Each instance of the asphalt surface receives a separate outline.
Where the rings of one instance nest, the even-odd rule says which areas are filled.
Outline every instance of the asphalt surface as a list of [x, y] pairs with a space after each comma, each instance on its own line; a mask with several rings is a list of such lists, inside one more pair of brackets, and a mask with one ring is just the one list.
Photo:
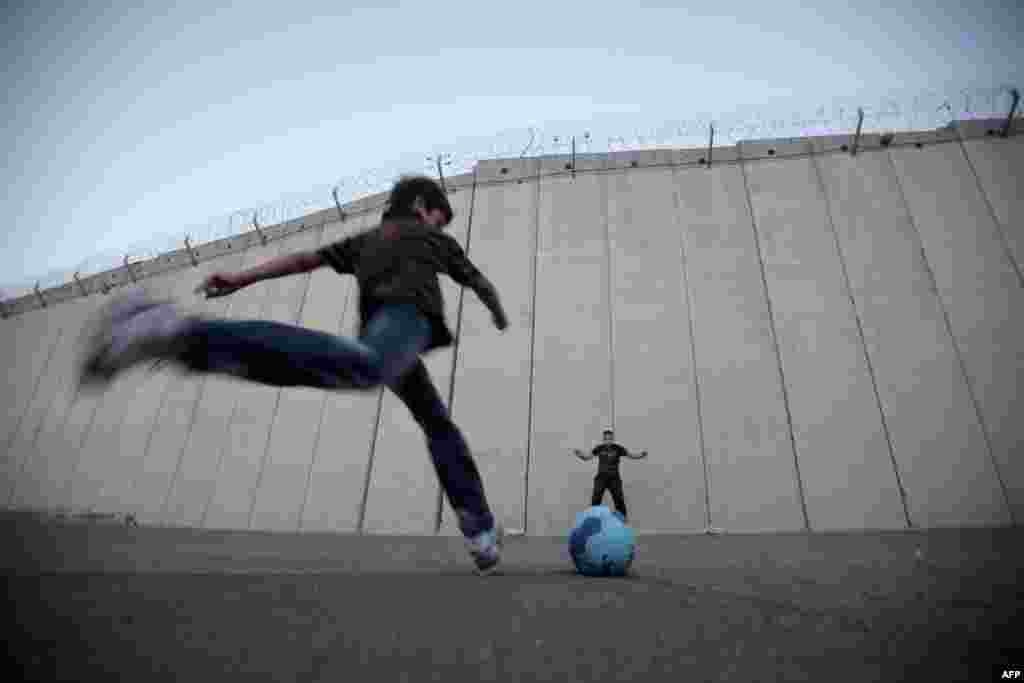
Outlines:
[[1018, 528], [806, 535], [641, 536], [631, 577], [600, 579], [579, 577], [571, 570], [564, 538], [509, 538], [501, 575], [476, 578], [459, 539], [444, 537], [399, 537], [204, 531], [34, 519], [10, 513], [0, 516], [1, 566], [7, 600], [7, 663], [21, 680], [228, 681], [805, 681], [997, 681], [1003, 668], [1024, 668], [1020, 615], [1024, 600], [1024, 535]]

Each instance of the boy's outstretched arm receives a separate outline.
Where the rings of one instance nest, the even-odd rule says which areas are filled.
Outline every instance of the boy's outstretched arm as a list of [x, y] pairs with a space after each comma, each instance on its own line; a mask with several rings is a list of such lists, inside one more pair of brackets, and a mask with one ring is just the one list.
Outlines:
[[324, 259], [314, 251], [305, 251], [284, 255], [273, 258], [262, 264], [241, 272], [237, 273], [236, 277], [243, 287], [262, 280], [271, 279], [310, 271], [324, 265]]
[[648, 457], [648, 451], [644, 450], [639, 453], [639, 454], [627, 451], [627, 456], [633, 459], [642, 459]]
[[508, 322], [507, 317], [500, 300], [497, 290], [489, 280], [480, 273], [477, 279], [470, 285], [480, 300], [489, 310], [496, 326], [500, 330], [505, 330], [508, 326]]
[[572, 452], [575, 456], [585, 461], [589, 460], [596, 456], [592, 453], [588, 453], [590, 454], [585, 453], [579, 449], [573, 449]]
[[450, 238], [447, 242], [448, 248], [446, 268], [446, 273], [458, 284], [471, 288], [484, 305], [489, 309], [496, 327], [500, 330], [506, 329], [508, 325], [508, 320], [495, 287], [468, 258], [462, 248], [454, 238]]
[[234, 273], [219, 272], [211, 274], [196, 288], [196, 293], [205, 293], [208, 298], [224, 296], [259, 281], [310, 271], [325, 264], [323, 257], [315, 251], [305, 251], [276, 257], [250, 269]]

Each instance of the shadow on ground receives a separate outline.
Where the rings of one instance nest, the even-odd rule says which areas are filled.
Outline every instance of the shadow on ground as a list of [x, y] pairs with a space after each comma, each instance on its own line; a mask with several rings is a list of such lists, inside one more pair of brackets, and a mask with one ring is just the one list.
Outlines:
[[1016, 615], [1024, 604], [1024, 535], [1014, 528], [854, 534], [642, 537], [632, 576], [620, 579], [588, 579], [571, 572], [563, 538], [511, 538], [501, 576], [475, 577], [458, 539], [446, 537], [395, 537], [205, 531], [49, 522], [8, 514], [0, 522], [5, 551], [0, 563], [15, 629], [7, 642], [12, 661], [26, 680], [301, 680], [306, 681], [679, 680], [996, 680], [995, 667], [1021, 665]]

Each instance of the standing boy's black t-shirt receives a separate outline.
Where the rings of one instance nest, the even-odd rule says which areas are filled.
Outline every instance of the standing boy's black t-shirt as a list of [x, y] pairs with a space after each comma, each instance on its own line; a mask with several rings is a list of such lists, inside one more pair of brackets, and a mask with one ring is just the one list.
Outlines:
[[321, 248], [316, 251], [330, 267], [340, 274], [353, 274], [357, 279], [359, 290], [360, 331], [371, 320], [375, 312], [387, 304], [412, 303], [431, 324], [431, 338], [426, 351], [450, 345], [455, 340], [446, 323], [444, 301], [437, 273], [444, 273], [461, 285], [474, 286], [483, 276], [469, 260], [459, 243], [447, 233], [414, 220], [396, 219], [384, 221], [377, 226]]
[[625, 448], [616, 443], [613, 442], [609, 443], [601, 443], [593, 448], [592, 454], [599, 458], [598, 475], [619, 475], [619, 463], [621, 458], [627, 456], [627, 452]]

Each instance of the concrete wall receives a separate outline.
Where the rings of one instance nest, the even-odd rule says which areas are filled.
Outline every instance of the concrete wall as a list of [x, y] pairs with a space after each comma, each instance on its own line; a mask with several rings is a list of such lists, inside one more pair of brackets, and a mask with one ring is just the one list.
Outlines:
[[[1017, 391], [1024, 383], [1024, 226], [1022, 137], [990, 135], [1000, 122], [974, 121], [955, 129], [862, 138], [855, 156], [848, 136], [752, 143], [714, 150], [710, 169], [703, 150], [628, 152], [577, 159], [554, 157], [480, 162], [473, 174], [447, 179], [457, 217], [450, 232], [501, 292], [512, 326], [499, 334], [479, 299], [442, 276], [449, 322], [459, 341], [425, 358], [432, 378], [471, 446], [496, 515], [506, 527], [534, 534], [565, 534], [576, 512], [589, 505], [595, 463], [574, 459], [571, 449], [589, 450], [609, 425], [627, 449], [650, 457], [622, 464], [631, 523], [641, 532], [786, 531], [1011, 524], [1024, 515], [1024, 409]], [[32, 296], [6, 303], [0, 338], [8, 372], [2, 396], [0, 490], [7, 506], [135, 514], [143, 523], [277, 530], [458, 534], [455, 520], [439, 489], [422, 434], [393, 392], [331, 393], [302, 388], [277, 389], [217, 376], [187, 376], [170, 367], [137, 368], [97, 395], [78, 391], [73, 380], [82, 325], [105, 299], [104, 288], [144, 287], [216, 316], [269, 319], [351, 336], [357, 329], [356, 286], [329, 270], [257, 284], [223, 300], [198, 301], [191, 290], [209, 272], [249, 267], [277, 254], [316, 248], [376, 223], [385, 197], [377, 195], [345, 207], [345, 221], [333, 210], [90, 278], [45, 292], [45, 309]]]

